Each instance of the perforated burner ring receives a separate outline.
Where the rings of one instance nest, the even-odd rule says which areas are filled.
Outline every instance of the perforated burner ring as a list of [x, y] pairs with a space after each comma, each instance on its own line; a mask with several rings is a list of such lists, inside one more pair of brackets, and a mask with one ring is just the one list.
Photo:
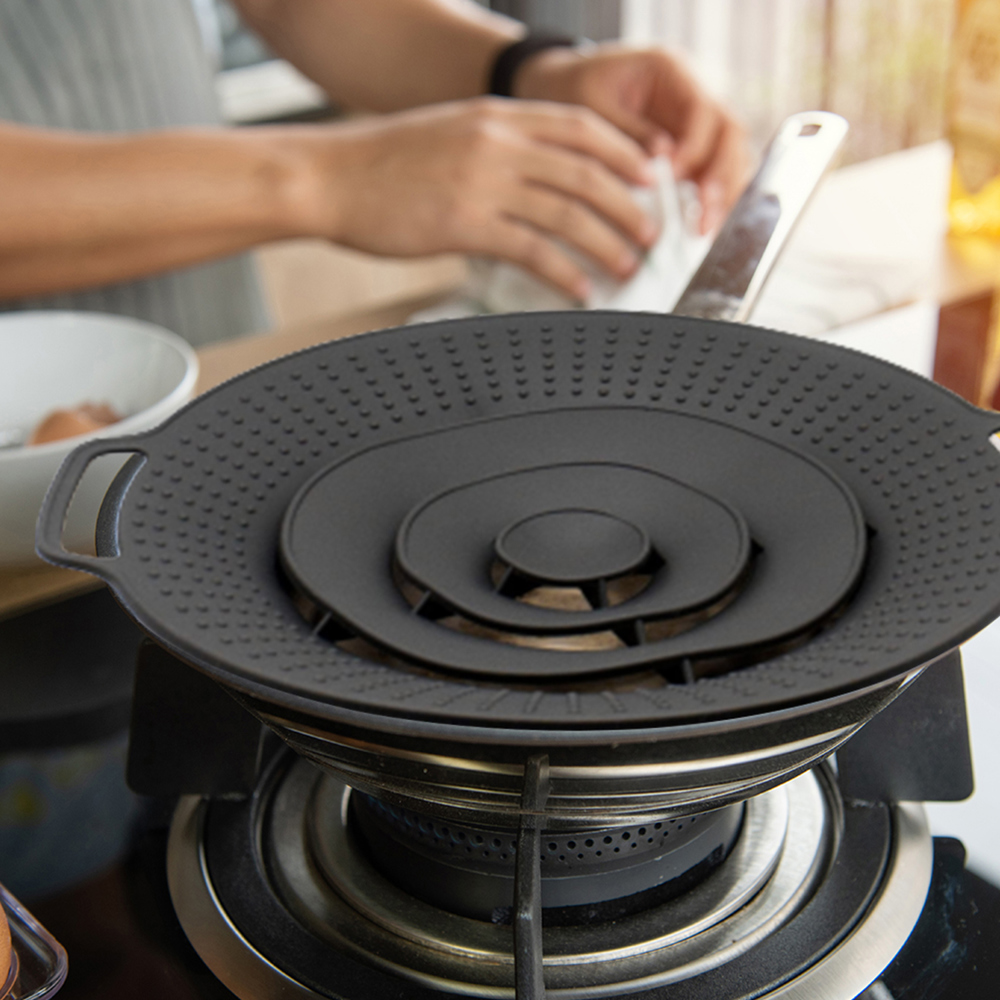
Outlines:
[[[639, 825], [567, 832], [549, 830], [542, 835], [541, 897], [547, 923], [573, 924], [615, 919], [671, 899], [720, 864], [727, 856], [740, 830], [744, 809], [742, 804], [698, 815], [649, 821]], [[402, 889], [449, 912], [492, 922], [508, 922], [514, 890], [517, 837], [510, 832], [440, 820], [366, 795], [351, 796], [351, 814], [374, 866]]]

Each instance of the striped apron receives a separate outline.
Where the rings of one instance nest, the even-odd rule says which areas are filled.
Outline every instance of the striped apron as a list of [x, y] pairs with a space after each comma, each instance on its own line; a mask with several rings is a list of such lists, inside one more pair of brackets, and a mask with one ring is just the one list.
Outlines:
[[[213, 72], [190, 0], [0, 0], [0, 119], [41, 126], [85, 130], [124, 132], [177, 126], [218, 124], [220, 120], [213, 85]], [[116, 285], [0, 303], [0, 309], [66, 309], [111, 312], [145, 319], [171, 329], [197, 345], [265, 329], [270, 325], [251, 256], [242, 255]]]

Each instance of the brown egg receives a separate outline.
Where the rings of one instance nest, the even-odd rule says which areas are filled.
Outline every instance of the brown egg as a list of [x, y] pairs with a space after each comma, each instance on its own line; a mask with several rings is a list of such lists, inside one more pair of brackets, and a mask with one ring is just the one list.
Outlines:
[[2, 907], [0, 907], [0, 1000], [7, 995], [5, 988], [11, 965], [11, 941], [8, 923]]
[[106, 403], [96, 403], [86, 402], [81, 404], [77, 407], [77, 411], [104, 426], [118, 422], [122, 419], [121, 415], [115, 411], [113, 407]]
[[26, 442], [30, 445], [38, 445], [93, 432], [118, 421], [122, 418], [107, 404], [84, 403], [74, 408], [55, 410], [48, 414], [34, 429]]

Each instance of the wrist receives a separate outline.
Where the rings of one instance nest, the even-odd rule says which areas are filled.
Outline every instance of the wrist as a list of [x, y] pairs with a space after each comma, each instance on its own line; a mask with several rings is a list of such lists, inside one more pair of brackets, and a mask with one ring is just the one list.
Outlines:
[[512, 96], [522, 99], [559, 101], [572, 104], [575, 100], [575, 71], [585, 58], [578, 48], [551, 49], [535, 54], [521, 66], [513, 81]]
[[330, 237], [337, 232], [342, 212], [340, 185], [337, 180], [341, 157], [336, 142], [332, 142], [327, 129], [301, 128], [292, 125], [260, 129], [265, 167], [262, 172], [269, 210], [278, 238]]
[[573, 52], [576, 44], [574, 39], [564, 36], [530, 33], [497, 51], [489, 76], [487, 92], [501, 97], [530, 98], [538, 95], [525, 92], [524, 84], [525, 78], [532, 82], [537, 80], [544, 86], [542, 78], [535, 72], [526, 72], [530, 67], [547, 66], [553, 61], [545, 57]]

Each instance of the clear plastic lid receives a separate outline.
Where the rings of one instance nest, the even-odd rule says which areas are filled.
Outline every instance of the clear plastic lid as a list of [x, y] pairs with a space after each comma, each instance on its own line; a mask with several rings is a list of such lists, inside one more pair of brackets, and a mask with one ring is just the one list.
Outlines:
[[0, 1000], [48, 1000], [63, 986], [67, 972], [67, 957], [64, 949], [4, 887], [0, 884], [0, 902], [9, 924], [12, 944], [11, 967], [5, 981], [0, 982]]

